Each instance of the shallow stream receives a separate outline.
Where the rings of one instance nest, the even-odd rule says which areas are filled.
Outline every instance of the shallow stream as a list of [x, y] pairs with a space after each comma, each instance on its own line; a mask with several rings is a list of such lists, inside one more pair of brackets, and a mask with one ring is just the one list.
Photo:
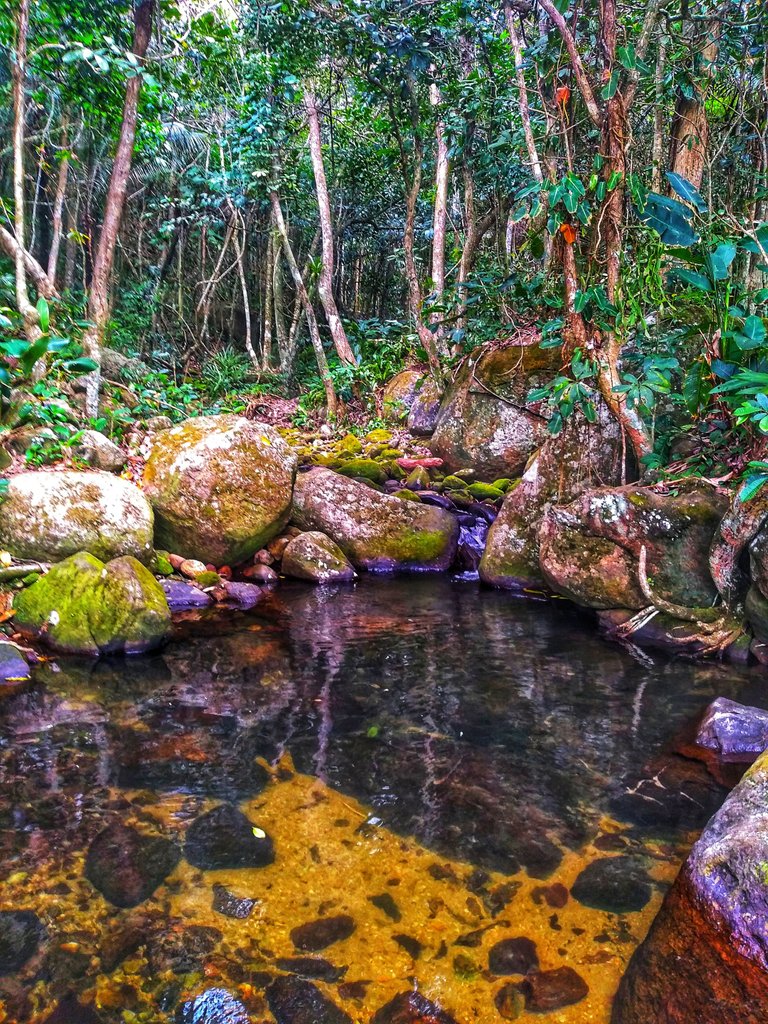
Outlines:
[[[711, 699], [721, 695], [764, 706], [762, 677], [751, 670], [690, 663], [603, 642], [589, 621], [560, 604], [522, 602], [470, 582], [418, 577], [374, 580], [332, 589], [285, 582], [248, 615], [187, 621], [160, 656], [94, 664], [61, 658], [39, 667], [35, 686], [0, 701], [0, 1022], [193, 1022], [197, 1024], [496, 1023], [510, 1019], [607, 1024], [616, 983], [698, 831], [728, 790], [689, 754], [690, 725]], [[157, 845], [132, 847], [134, 830]], [[202, 817], [223, 803], [233, 805], [222, 816]], [[245, 837], [233, 806], [248, 815]]]

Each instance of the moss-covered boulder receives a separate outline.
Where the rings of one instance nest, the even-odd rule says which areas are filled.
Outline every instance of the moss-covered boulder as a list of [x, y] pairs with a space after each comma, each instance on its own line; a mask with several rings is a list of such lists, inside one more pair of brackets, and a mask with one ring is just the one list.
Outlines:
[[598, 609], [622, 608], [639, 609], [649, 605], [639, 585], [639, 558], [642, 547], [646, 549], [647, 573], [653, 592], [667, 601], [687, 607], [710, 607], [717, 595], [710, 573], [708, 560], [710, 544], [729, 502], [711, 487], [691, 483], [672, 488], [634, 486], [588, 490], [568, 505], [548, 507], [539, 530], [540, 562], [544, 577], [553, 590], [582, 606]]
[[287, 576], [315, 582], [347, 581], [356, 578], [356, 572], [341, 549], [326, 534], [316, 531], [307, 531], [290, 540], [284, 551], [280, 570]]
[[324, 468], [317, 468], [298, 476], [294, 493], [294, 521], [304, 529], [321, 531], [331, 537], [356, 567], [373, 571], [442, 571], [448, 569], [456, 553], [458, 526], [456, 519], [444, 510], [385, 494]]
[[235, 415], [221, 415], [190, 419], [156, 436], [144, 473], [144, 489], [155, 510], [158, 544], [172, 552], [218, 565], [242, 563], [279, 533], [288, 520], [297, 457], [273, 427]]
[[479, 570], [482, 581], [498, 587], [522, 591], [546, 588], [539, 562], [538, 533], [542, 517], [549, 504], [569, 502], [584, 490], [601, 485], [618, 485], [626, 478], [619, 427], [605, 406], [598, 403], [596, 422], [590, 424], [579, 411], [574, 412], [558, 435], [548, 437], [529, 462], [521, 479], [513, 484], [503, 480], [497, 481], [496, 486], [506, 484], [506, 496], [500, 512], [490, 528]]
[[361, 478], [369, 480], [375, 483], [382, 484], [387, 478], [387, 474], [386, 469], [375, 460], [361, 457], [362, 458], [351, 458], [342, 463], [337, 467], [339, 473], [352, 478]]
[[435, 455], [443, 459], [448, 470], [469, 466], [474, 468], [479, 478], [491, 480], [497, 477], [515, 477], [521, 474], [529, 457], [548, 434], [543, 403], [526, 403], [529, 389], [543, 384], [555, 375], [560, 357], [552, 350], [544, 350], [535, 345], [481, 349], [465, 361], [442, 403], [436, 427], [429, 446]]
[[399, 373], [387, 383], [384, 389], [382, 397], [382, 411], [385, 419], [394, 422], [404, 422], [407, 418], [420, 387], [426, 376], [424, 370], [408, 369]]
[[138, 487], [128, 481], [107, 473], [66, 471], [23, 473], [10, 478], [7, 494], [0, 504], [0, 545], [18, 557], [55, 562], [86, 549], [105, 561], [121, 555], [130, 555], [145, 563], [151, 559], [153, 540], [153, 513], [147, 500]]
[[13, 607], [15, 625], [21, 633], [40, 638], [55, 650], [95, 656], [110, 653], [141, 653], [160, 645], [170, 632], [171, 618], [167, 600], [162, 587], [145, 566], [129, 555], [106, 563], [84, 551], [54, 565], [49, 572], [15, 597]]

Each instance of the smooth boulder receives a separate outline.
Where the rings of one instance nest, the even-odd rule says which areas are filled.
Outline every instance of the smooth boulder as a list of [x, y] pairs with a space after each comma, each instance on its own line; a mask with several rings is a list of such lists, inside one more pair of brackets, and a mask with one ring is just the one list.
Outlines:
[[357, 577], [355, 571], [341, 549], [326, 535], [317, 531], [307, 531], [290, 540], [284, 551], [281, 566], [283, 574], [294, 578], [316, 582], [348, 581]]
[[406, 369], [395, 375], [385, 386], [382, 396], [382, 410], [385, 419], [391, 422], [401, 422], [406, 420], [416, 397], [426, 377], [425, 371], [416, 369]]
[[156, 435], [144, 473], [144, 489], [155, 511], [157, 544], [171, 551], [217, 565], [242, 563], [280, 532], [288, 520], [297, 457], [273, 427], [235, 415], [195, 417]]
[[705, 749], [713, 751], [724, 763], [752, 763], [768, 746], [768, 711], [759, 708], [749, 707], [720, 696], [709, 705], [703, 717], [696, 736], [696, 744]]
[[428, 445], [434, 454], [442, 459], [449, 471], [471, 466], [479, 478], [491, 480], [502, 477], [517, 477], [522, 473], [529, 458], [547, 436], [546, 402], [528, 403], [528, 391], [551, 380], [556, 372], [560, 357], [552, 350], [543, 350], [538, 345], [522, 346], [511, 345], [501, 348], [485, 346], [466, 358], [442, 402], [434, 433]]
[[80, 551], [89, 551], [98, 558], [107, 560], [123, 555], [130, 555], [146, 563], [151, 558], [153, 541], [153, 513], [145, 496], [134, 484], [108, 473], [66, 471], [25, 473], [10, 478], [7, 494], [0, 503], [0, 545], [18, 557], [47, 561], [59, 561]]
[[0, 915], [0, 976], [16, 973], [35, 953], [45, 935], [45, 928], [36, 914], [29, 910], [1, 910]]
[[98, 891], [112, 904], [121, 908], [134, 907], [148, 899], [178, 864], [181, 855], [178, 846], [160, 835], [149, 835], [118, 822], [108, 826], [95, 837], [89, 848], [84, 869], [85, 876]]
[[161, 586], [145, 566], [132, 557], [123, 557], [104, 563], [89, 553], [82, 552], [54, 565], [49, 572], [15, 596], [13, 606], [15, 624], [20, 632], [39, 638], [55, 650], [94, 656], [116, 653], [132, 654], [145, 652], [160, 645], [170, 632], [172, 624], [168, 602]]
[[117, 472], [125, 465], [126, 455], [115, 442], [99, 431], [89, 429], [82, 431], [76, 444], [73, 448], [73, 453], [82, 461], [93, 468], [111, 472]]
[[727, 506], [727, 499], [708, 485], [681, 484], [674, 488], [631, 486], [588, 490], [569, 504], [548, 507], [539, 529], [540, 563], [545, 581], [554, 591], [585, 607], [600, 609], [624, 608], [638, 610], [650, 604], [639, 585], [640, 551], [646, 550], [646, 576], [654, 593], [666, 601], [690, 608], [710, 608], [718, 595], [709, 570], [709, 548]]
[[261, 867], [271, 864], [275, 857], [272, 839], [252, 822], [237, 808], [229, 804], [222, 804], [194, 820], [187, 832], [185, 846], [185, 858], [194, 866], [202, 870], [216, 870], [226, 868]]
[[643, 943], [635, 951], [620, 984], [613, 1008], [612, 1024], [647, 1024], [651, 1021], [663, 1021], [668, 1024], [763, 1024], [768, 1004], [768, 950], [765, 925], [768, 920], [768, 887], [765, 880], [768, 861], [768, 753], [762, 754], [707, 825], [669, 892]]
[[443, 509], [387, 495], [320, 466], [298, 476], [294, 492], [294, 520], [302, 529], [321, 531], [330, 537], [357, 568], [373, 571], [441, 571], [449, 568], [455, 556], [458, 538], [458, 524], [455, 518]]

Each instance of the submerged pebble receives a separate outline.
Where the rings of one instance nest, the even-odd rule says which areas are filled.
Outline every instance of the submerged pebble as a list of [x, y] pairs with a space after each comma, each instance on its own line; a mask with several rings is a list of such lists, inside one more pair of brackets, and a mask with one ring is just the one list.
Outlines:
[[245, 919], [249, 917], [258, 900], [242, 897], [237, 897], [218, 882], [213, 886], [213, 910], [227, 917], [238, 919]]
[[180, 1006], [176, 1014], [176, 1024], [250, 1024], [250, 1018], [243, 1004], [223, 988], [212, 988], [200, 994], [192, 1000], [186, 1002]]
[[276, 966], [282, 970], [299, 976], [308, 979], [336, 982], [341, 980], [346, 973], [348, 967], [337, 967], [327, 960], [317, 957], [287, 957], [279, 958], [276, 962]]
[[525, 1007], [528, 1011], [546, 1013], [577, 1003], [588, 995], [589, 989], [583, 978], [572, 968], [565, 966], [553, 970], [533, 973], [516, 985], [525, 998]]
[[181, 857], [180, 849], [173, 843], [160, 835], [149, 835], [118, 822], [107, 827], [96, 836], [89, 848], [84, 869], [85, 876], [108, 901], [121, 908], [134, 907], [150, 897], [157, 888], [176, 867]]
[[489, 970], [496, 975], [503, 975], [526, 974], [531, 970], [538, 969], [539, 961], [535, 943], [526, 937], [516, 937], [502, 940], [494, 945], [489, 952]]
[[316, 952], [349, 937], [355, 930], [356, 925], [352, 917], [345, 914], [341, 914], [330, 917], [323, 918], [295, 927], [290, 934], [291, 940], [297, 949], [310, 952]]
[[34, 912], [27, 910], [18, 911], [0, 911], [0, 975], [6, 975], [18, 971], [36, 952], [45, 933], [43, 924]]
[[240, 811], [230, 804], [222, 804], [197, 818], [187, 831], [184, 853], [189, 863], [203, 870], [212, 870], [228, 868], [259, 867], [271, 864], [275, 858], [273, 843], [270, 837], [253, 823]]
[[402, 915], [393, 897], [387, 892], [382, 894], [368, 897], [369, 901], [375, 906], [386, 914], [389, 918], [395, 922], [400, 922]]
[[371, 1024], [456, 1024], [454, 1018], [418, 992], [409, 991], [400, 994], [378, 1010], [371, 1020]]
[[612, 858], [604, 858], [592, 862], [580, 873], [571, 889], [572, 896], [585, 906], [613, 913], [625, 913], [639, 911], [648, 903], [652, 894], [651, 879], [636, 860], [626, 855]]
[[351, 1018], [322, 993], [317, 987], [310, 982], [287, 974], [274, 980], [267, 989], [267, 998], [270, 1009], [278, 1024], [352, 1024]]

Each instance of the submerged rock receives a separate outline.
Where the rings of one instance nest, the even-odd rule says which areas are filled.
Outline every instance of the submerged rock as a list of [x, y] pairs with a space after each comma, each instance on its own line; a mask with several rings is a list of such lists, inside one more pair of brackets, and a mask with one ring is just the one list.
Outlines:
[[285, 957], [277, 959], [276, 966], [282, 970], [304, 978], [329, 982], [337, 982], [346, 975], [347, 967], [337, 967], [323, 958], [306, 956], [308, 957]]
[[31, 680], [30, 668], [22, 651], [16, 644], [9, 641], [1, 640], [0, 645], [0, 696], [7, 693], [14, 692]]
[[548, 1013], [577, 1003], [588, 995], [589, 989], [583, 978], [571, 967], [565, 966], [552, 970], [532, 973], [516, 986], [525, 998], [525, 1007], [529, 1012]]
[[134, 484], [107, 473], [66, 471], [23, 473], [10, 478], [7, 493], [0, 504], [0, 542], [17, 557], [57, 562], [81, 551], [89, 551], [96, 557], [106, 560], [128, 554], [146, 563], [152, 555], [153, 531], [153, 514], [146, 497]]
[[662, 1020], [668, 1024], [763, 1024], [768, 1003], [768, 949], [766, 945], [766, 922], [768, 918], [768, 888], [765, 883], [768, 860], [768, 753], [764, 753], [745, 775], [704, 830], [668, 894], [644, 941], [633, 954], [614, 1001], [612, 1024], [643, 1024]]
[[102, 1018], [91, 1007], [81, 1004], [74, 995], [70, 994], [61, 999], [52, 1012], [44, 1019], [43, 1024], [102, 1024]]
[[269, 1007], [278, 1024], [352, 1024], [351, 1018], [322, 993], [317, 987], [310, 982], [293, 976], [283, 976], [274, 980], [269, 986], [266, 993]]
[[176, 1024], [250, 1024], [251, 1019], [242, 1003], [223, 988], [212, 988], [200, 994], [193, 999], [182, 1004], [176, 1012]]
[[535, 942], [525, 937], [516, 937], [502, 940], [496, 943], [489, 951], [489, 969], [493, 975], [505, 975], [526, 974], [530, 971], [538, 969], [539, 963]]
[[233, 565], [243, 562], [279, 533], [288, 520], [297, 457], [273, 427], [233, 415], [195, 417], [156, 436], [144, 473], [144, 488], [155, 510], [158, 545], [185, 556], [198, 558], [207, 563]]
[[355, 571], [341, 549], [326, 534], [316, 531], [307, 531], [290, 540], [283, 552], [281, 570], [287, 576], [314, 582], [348, 581], [357, 577]]
[[458, 526], [454, 517], [441, 509], [403, 500], [373, 490], [364, 485], [323, 468], [317, 468], [298, 477], [294, 493], [294, 519], [304, 528], [323, 532], [333, 539], [355, 566], [372, 571], [444, 571], [451, 565], [455, 554], [458, 536]]
[[513, 346], [502, 348], [487, 347], [477, 350], [464, 361], [454, 382], [449, 388], [441, 405], [436, 427], [429, 446], [435, 455], [443, 459], [448, 470], [471, 466], [482, 479], [519, 476], [531, 455], [548, 434], [544, 403], [527, 403], [528, 391], [552, 378], [557, 369], [559, 356], [551, 350], [543, 350], [538, 346]]
[[215, 870], [225, 868], [261, 867], [272, 864], [275, 858], [273, 840], [235, 807], [230, 804], [221, 805], [195, 819], [187, 831], [184, 853], [190, 864], [203, 870]]
[[224, 886], [217, 882], [213, 887], [213, 910], [225, 916], [235, 919], [247, 919], [251, 914], [258, 900], [242, 897], [237, 897]]
[[20, 632], [37, 637], [56, 650], [94, 656], [110, 653], [142, 653], [161, 644], [171, 630], [170, 610], [162, 587], [145, 566], [130, 556], [114, 559], [105, 565], [90, 553], [79, 553], [53, 566], [50, 571], [15, 597], [13, 607], [15, 623]]
[[696, 745], [715, 752], [721, 760], [727, 763], [752, 763], [768, 746], [768, 711], [743, 705], [723, 697], [719, 697], [708, 706], [699, 727], [696, 738]]
[[102, 830], [91, 843], [87, 854], [84, 872], [85, 876], [108, 901], [121, 908], [134, 907], [150, 897], [177, 865], [181, 856], [180, 850], [174, 843], [159, 835], [148, 835], [121, 823], [115, 823]]
[[426, 1024], [456, 1024], [455, 1019], [438, 1005], [417, 992], [409, 991], [398, 995], [374, 1014], [370, 1024]]
[[321, 950], [352, 935], [356, 926], [353, 918], [345, 913], [333, 916], [319, 919], [293, 928], [290, 934], [291, 940], [296, 948], [303, 951], [314, 952]]
[[617, 488], [602, 488], [586, 492], [567, 506], [551, 506], [544, 515], [539, 534], [541, 567], [547, 582], [558, 593], [580, 605], [596, 609], [641, 609], [649, 605], [638, 584], [640, 550], [645, 547], [647, 557], [646, 572], [655, 594], [668, 601], [688, 607], [710, 607], [717, 595], [709, 570], [709, 548], [728, 501], [709, 486], [681, 485], [671, 494], [659, 488], [634, 486]]
[[45, 929], [37, 914], [30, 910], [1, 910], [0, 915], [0, 976], [16, 973], [34, 955], [45, 935]]
[[651, 880], [636, 860], [626, 855], [594, 861], [581, 871], [571, 888], [571, 895], [579, 902], [591, 908], [619, 914], [641, 910], [648, 902], [652, 896]]

